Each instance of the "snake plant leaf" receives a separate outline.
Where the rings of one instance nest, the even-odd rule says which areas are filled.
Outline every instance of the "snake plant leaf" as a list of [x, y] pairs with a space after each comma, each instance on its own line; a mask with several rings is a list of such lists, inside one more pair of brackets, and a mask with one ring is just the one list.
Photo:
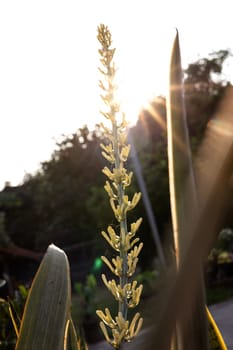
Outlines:
[[54, 245], [50, 245], [42, 261], [34, 279], [27, 299], [20, 328], [19, 337], [16, 346], [16, 350], [64, 350], [64, 340], [65, 328], [70, 310], [71, 297], [70, 286], [69, 264], [65, 253]]
[[210, 345], [210, 349], [213, 350], [227, 350], [227, 348], [225, 342], [219, 329], [209, 310], [207, 308], [208, 324], [209, 331]]
[[[197, 206], [196, 192], [196, 188], [192, 163], [191, 151], [187, 123], [184, 95], [183, 78], [179, 40], [178, 30], [174, 41], [171, 57], [170, 68], [170, 73], [169, 92], [167, 100], [167, 131], [169, 174], [170, 197], [172, 220], [175, 247], [178, 260], [181, 259], [183, 249], [182, 247], [185, 243], [187, 239], [186, 220], [185, 214], [187, 206], [187, 202], [195, 210]], [[186, 186], [188, 180], [188, 200], [184, 195], [184, 189]]]
[[73, 322], [71, 318], [67, 321], [67, 322], [65, 334], [65, 339], [64, 350], [80, 350], [78, 345], [78, 341], [77, 336]]
[[[171, 58], [169, 93], [167, 101], [167, 126], [168, 148], [170, 198], [174, 241], [178, 268], [184, 256], [185, 247], [190, 238], [189, 231], [189, 227], [191, 223], [187, 221], [187, 208], [192, 208], [193, 212], [192, 222], [198, 220], [198, 210], [196, 187], [192, 162], [190, 143], [187, 122], [184, 97], [183, 78], [179, 40], [178, 30], [174, 42]], [[190, 341], [193, 337], [192, 343], [199, 349], [206, 349], [208, 345], [208, 337], [206, 316], [205, 309], [205, 297], [204, 288], [201, 265], [200, 263], [200, 290], [196, 297], [196, 307], [194, 312], [190, 321], [188, 336], [183, 334], [187, 332], [182, 329], [179, 333], [182, 339], [177, 343], [182, 343], [181, 348], [190, 348]], [[188, 338], [188, 344], [185, 343]]]
[[[170, 343], [177, 319], [187, 320], [191, 312], [196, 310], [196, 300], [195, 296], [199, 289], [200, 273], [199, 263], [206, 260], [210, 250], [214, 245], [218, 234], [222, 226], [223, 219], [229, 210], [229, 206], [232, 201], [232, 175], [233, 153], [233, 87], [227, 87], [226, 94], [220, 102], [220, 107], [216, 112], [215, 117], [208, 125], [207, 131], [195, 163], [195, 168], [197, 183], [197, 190], [199, 201], [199, 220], [192, 223], [192, 206], [187, 209], [187, 220], [191, 219], [190, 230], [189, 232], [190, 238], [186, 245], [184, 254], [177, 273], [173, 267], [164, 278], [164, 287], [158, 296], [157, 303], [149, 304], [152, 314], [152, 318], [151, 322], [152, 326], [145, 339], [145, 344], [152, 343], [145, 347], [149, 350], [157, 349], [162, 350], [170, 350]], [[189, 339], [189, 346], [185, 349], [201, 349], [192, 344], [194, 339]], [[225, 344], [221, 344], [223, 350]]]

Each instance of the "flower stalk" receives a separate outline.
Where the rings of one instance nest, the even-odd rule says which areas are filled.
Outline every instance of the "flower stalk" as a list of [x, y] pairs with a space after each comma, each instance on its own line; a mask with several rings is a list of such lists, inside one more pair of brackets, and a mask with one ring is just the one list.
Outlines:
[[104, 79], [98, 83], [103, 93], [101, 97], [108, 110], [101, 112], [111, 126], [109, 128], [101, 124], [109, 144], [101, 144], [102, 152], [103, 157], [110, 163], [110, 167], [104, 167], [103, 172], [108, 179], [104, 187], [109, 197], [110, 205], [116, 219], [118, 231], [117, 233], [113, 226], [108, 226], [107, 230], [102, 232], [102, 235], [118, 255], [110, 261], [106, 257], [102, 257], [103, 261], [118, 279], [117, 283], [115, 279], [108, 281], [105, 275], [102, 275], [103, 282], [112, 294], [118, 303], [118, 314], [114, 319], [109, 311], [106, 307], [105, 312], [97, 310], [97, 315], [101, 318], [100, 326], [106, 339], [115, 349], [119, 349], [122, 341], [131, 341], [138, 333], [142, 325], [142, 319], [137, 312], [130, 323], [128, 319], [128, 309], [133, 308], [138, 305], [142, 291], [142, 285], [137, 286], [137, 282], [130, 280], [135, 272], [139, 254], [142, 248], [143, 244], [139, 242], [139, 238], [135, 237], [136, 233], [143, 219], [139, 219], [128, 228], [127, 217], [128, 212], [135, 208], [141, 197], [141, 193], [135, 193], [131, 200], [126, 193], [126, 189], [130, 186], [133, 174], [124, 167], [130, 152], [130, 146], [126, 142], [127, 137], [126, 133], [128, 125], [116, 99], [116, 87], [115, 80], [116, 68], [113, 60], [115, 52], [115, 49], [111, 47], [112, 42], [111, 35], [107, 26], [101, 24], [98, 28], [98, 39], [101, 45], [99, 50], [101, 66], [99, 70]]

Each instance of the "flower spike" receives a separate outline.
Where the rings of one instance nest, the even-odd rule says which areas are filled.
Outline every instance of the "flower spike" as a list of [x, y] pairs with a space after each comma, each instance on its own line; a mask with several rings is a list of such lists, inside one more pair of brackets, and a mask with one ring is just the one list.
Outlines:
[[112, 345], [115, 349], [119, 349], [122, 342], [127, 341], [131, 341], [138, 333], [142, 325], [142, 319], [137, 312], [130, 323], [127, 317], [129, 307], [133, 308], [138, 305], [143, 288], [142, 285], [137, 286], [137, 282], [129, 280], [135, 272], [139, 254], [142, 248], [143, 244], [135, 245], [139, 242], [139, 238], [135, 236], [142, 221], [141, 218], [131, 225], [129, 231], [127, 221], [127, 215], [129, 211], [133, 210], [138, 203], [141, 197], [141, 193], [135, 193], [131, 200], [125, 191], [131, 184], [133, 173], [126, 170], [125, 165], [128, 159], [130, 151], [130, 146], [127, 142], [127, 130], [128, 124], [125, 118], [125, 114], [121, 112], [120, 105], [116, 99], [115, 93], [116, 89], [115, 78], [116, 68], [113, 60], [115, 52], [115, 49], [111, 47], [112, 41], [111, 34], [107, 26], [101, 24], [98, 28], [98, 39], [101, 45], [99, 52], [101, 65], [99, 70], [103, 77], [99, 82], [99, 86], [102, 91], [101, 97], [106, 107], [106, 111], [100, 112], [111, 126], [110, 128], [100, 123], [107, 139], [106, 144], [101, 143], [102, 155], [109, 164], [109, 167], [105, 166], [102, 171], [107, 178], [104, 188], [109, 197], [110, 205], [117, 222], [116, 229], [109, 225], [106, 231], [102, 231], [101, 234], [118, 255], [110, 260], [104, 256], [101, 257], [103, 262], [118, 279], [107, 280], [106, 275], [102, 275], [103, 282], [107, 288], [112, 294], [118, 303], [118, 314], [114, 319], [106, 307], [105, 312], [97, 310], [97, 315], [101, 318], [100, 326], [107, 342]]

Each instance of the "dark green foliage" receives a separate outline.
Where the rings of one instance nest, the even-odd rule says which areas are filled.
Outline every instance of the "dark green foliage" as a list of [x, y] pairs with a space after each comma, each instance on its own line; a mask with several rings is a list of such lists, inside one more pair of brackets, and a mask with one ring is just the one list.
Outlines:
[[146, 298], [151, 296], [155, 294], [156, 289], [157, 285], [156, 283], [159, 277], [159, 275], [157, 271], [155, 270], [147, 270], [137, 274], [136, 278], [135, 278], [138, 283], [143, 285], [142, 298]]
[[223, 302], [233, 298], [233, 286], [231, 285], [221, 285], [223, 286], [210, 287], [206, 289], [207, 303], [207, 305], [211, 305]]
[[214, 248], [210, 252], [207, 262], [206, 267], [206, 275], [207, 285], [210, 286], [222, 284], [230, 284], [233, 276], [233, 232], [230, 228], [226, 228], [221, 230], [216, 241]]
[[203, 137], [208, 121], [213, 117], [216, 107], [224, 92], [226, 87], [229, 83], [226, 78], [222, 75], [222, 71], [225, 60], [232, 54], [227, 50], [221, 50], [211, 54], [208, 58], [202, 58], [193, 63], [190, 64], [184, 72], [185, 74], [185, 102], [187, 113], [187, 118], [193, 150], [196, 150]]
[[5, 191], [1, 193], [0, 202], [0, 207], [4, 207], [6, 211], [7, 210], [11, 210], [9, 209], [20, 207], [22, 204], [22, 202], [17, 193], [11, 191], [11, 187], [7, 186], [6, 188], [5, 186]]
[[6, 231], [5, 224], [5, 214], [4, 212], [0, 212], [0, 246], [5, 247], [9, 246], [11, 244], [11, 240], [9, 236]]
[[222, 251], [225, 251], [233, 253], [233, 230], [229, 228], [224, 228], [226, 229], [221, 230], [218, 237], [216, 244], [216, 248]]
[[74, 290], [77, 295], [79, 302], [78, 308], [79, 310], [79, 320], [78, 324], [82, 326], [86, 319], [87, 320], [94, 317], [95, 319], [95, 312], [98, 306], [97, 283], [95, 276], [92, 274], [88, 274], [84, 283], [76, 282], [74, 286]]
[[111, 209], [109, 205], [109, 198], [106, 192], [103, 187], [104, 182], [104, 178], [102, 184], [102, 185], [97, 186], [93, 185], [90, 189], [89, 196], [90, 197], [86, 198], [85, 204], [88, 209], [88, 213], [95, 226], [96, 231], [101, 232], [105, 227], [107, 222], [109, 224], [111, 223], [113, 219], [112, 217], [112, 213]]
[[9, 310], [9, 306], [11, 308], [18, 330], [20, 325], [20, 320], [22, 317], [24, 307], [28, 293], [28, 289], [23, 285], [19, 285], [17, 290], [16, 290], [13, 298], [6, 300], [0, 299], [0, 350], [11, 350], [15, 349], [16, 339], [16, 334], [14, 328]]
[[4, 221], [5, 229], [5, 233], [9, 238], [10, 241], [15, 244], [25, 248], [34, 248], [34, 243], [37, 227], [38, 222], [39, 224], [39, 218], [35, 210], [35, 204], [33, 200], [33, 192], [26, 191], [24, 186], [19, 186], [17, 187], [6, 187], [0, 194], [0, 207], [2, 211], [5, 215]]
[[85, 126], [83, 129], [79, 129], [78, 133], [64, 138], [61, 142], [57, 144], [58, 148], [54, 153], [50, 161], [42, 163], [41, 191], [37, 209], [42, 217], [43, 226], [40, 231], [45, 233], [46, 237], [39, 236], [36, 242], [38, 246], [42, 246], [47, 245], [49, 239], [61, 245], [68, 244], [79, 241], [84, 241], [90, 239], [88, 232], [95, 230], [95, 225], [93, 220], [89, 213], [89, 209], [86, 203], [87, 198], [91, 198], [91, 187], [101, 183], [101, 175], [102, 161], [100, 157], [99, 140], [95, 132], [91, 133]]
[[74, 285], [74, 291], [72, 301], [72, 316], [77, 329], [77, 333], [81, 336], [81, 340], [84, 336], [89, 343], [96, 342], [103, 339], [103, 336], [100, 330], [99, 325], [99, 319], [96, 314], [96, 310], [100, 307], [106, 307], [106, 302], [112, 301], [110, 293], [104, 289], [97, 285], [97, 280], [94, 274], [88, 274], [84, 282], [76, 282]]

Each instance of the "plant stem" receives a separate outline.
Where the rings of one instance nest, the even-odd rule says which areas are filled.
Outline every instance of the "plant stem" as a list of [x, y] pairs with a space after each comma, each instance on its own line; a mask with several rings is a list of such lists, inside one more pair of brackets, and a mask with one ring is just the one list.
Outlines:
[[[123, 288], [128, 282], [127, 269], [128, 271], [127, 258], [127, 252], [125, 248], [125, 239], [127, 232], [127, 220], [126, 215], [120, 223], [120, 256], [122, 260], [122, 274], [120, 277], [120, 286]], [[113, 147], [115, 158], [115, 168], [121, 170], [123, 166], [122, 162], [121, 162], [119, 154], [120, 154], [118, 138], [118, 131], [117, 122], [116, 117], [112, 124], [113, 138]], [[118, 312], [121, 312], [124, 318], [127, 319], [127, 310], [128, 312], [127, 298], [125, 297], [123, 301], [119, 301], [118, 308]], [[118, 197], [118, 204], [120, 208], [123, 203], [123, 197], [125, 193], [121, 180], [118, 185], [117, 191]]]

